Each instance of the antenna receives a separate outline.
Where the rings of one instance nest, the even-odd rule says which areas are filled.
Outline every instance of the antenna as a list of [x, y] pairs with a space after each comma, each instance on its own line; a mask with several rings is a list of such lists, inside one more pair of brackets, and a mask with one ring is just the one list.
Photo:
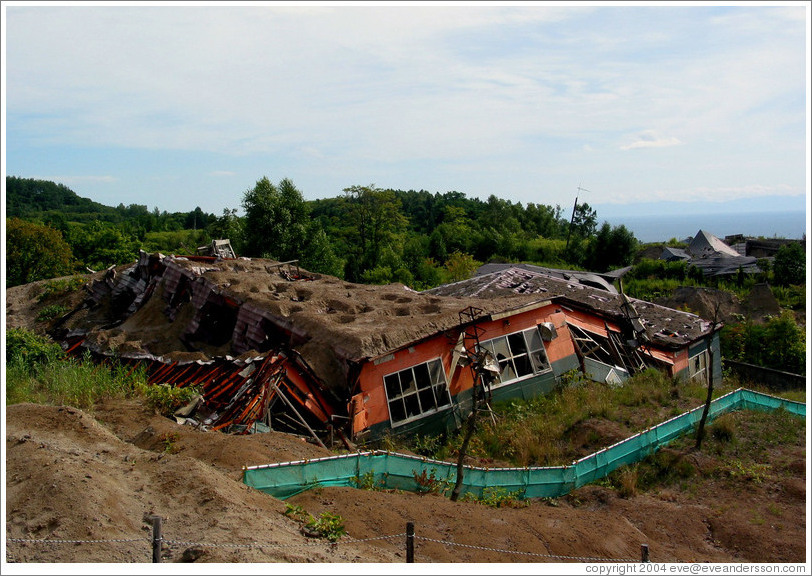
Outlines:
[[[578, 196], [576, 193], [576, 196], [572, 214], [570, 225], [568, 229], [567, 241], [566, 243], [565, 250], [568, 249], [569, 242], [570, 240], [570, 236], [574, 220], [578, 205]], [[590, 192], [590, 191], [581, 187], [580, 182], [577, 188], [579, 192], [583, 191], [584, 192]]]

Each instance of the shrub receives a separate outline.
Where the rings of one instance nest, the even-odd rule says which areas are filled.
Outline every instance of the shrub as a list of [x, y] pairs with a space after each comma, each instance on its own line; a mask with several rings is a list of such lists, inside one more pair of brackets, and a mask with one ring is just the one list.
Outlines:
[[428, 475], [425, 469], [419, 474], [413, 470], [413, 475], [417, 488], [417, 492], [421, 494], [444, 494], [450, 487], [450, 483], [446, 481], [441, 480], [436, 477], [436, 469], [432, 469]]
[[170, 416], [178, 409], [186, 405], [196, 397], [201, 394], [200, 388], [196, 386], [188, 386], [180, 387], [164, 383], [155, 385], [146, 385], [142, 387], [140, 391], [146, 398], [149, 406], [164, 416]]
[[29, 369], [37, 365], [48, 364], [56, 360], [64, 358], [64, 354], [61, 347], [50, 339], [24, 329], [11, 328], [6, 331], [6, 364], [19, 363]]
[[722, 442], [729, 442], [735, 438], [736, 425], [735, 420], [731, 415], [727, 414], [717, 418], [709, 428], [710, 433], [715, 440]]
[[385, 478], [379, 481], [375, 479], [375, 471], [370, 471], [359, 476], [355, 476], [351, 479], [357, 488], [374, 491], [378, 491], [383, 489], [385, 485]]
[[331, 542], [337, 542], [342, 536], [346, 534], [346, 530], [343, 523], [343, 519], [340, 515], [327, 512], [322, 512], [318, 519], [312, 518], [306, 523], [305, 528], [311, 533], [313, 533], [319, 537], [324, 538]]
[[629, 498], [637, 494], [638, 474], [638, 468], [637, 464], [632, 466], [624, 466], [618, 473], [618, 493], [623, 498]]

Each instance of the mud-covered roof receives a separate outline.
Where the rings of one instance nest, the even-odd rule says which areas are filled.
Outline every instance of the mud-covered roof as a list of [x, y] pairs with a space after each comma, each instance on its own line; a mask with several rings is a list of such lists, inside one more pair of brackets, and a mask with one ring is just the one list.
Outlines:
[[77, 312], [62, 327], [69, 333], [86, 336], [87, 345], [100, 352], [113, 349], [128, 356], [159, 355], [166, 358], [190, 360], [240, 354], [278, 344], [292, 348], [331, 387], [346, 385], [349, 365], [386, 354], [461, 325], [460, 312], [471, 305], [482, 310], [482, 316], [506, 312], [539, 299], [535, 296], [479, 299], [446, 297], [415, 291], [401, 284], [379, 285], [356, 284], [265, 259], [205, 259], [143, 254], [139, 263], [118, 273], [114, 279], [92, 284], [91, 292], [101, 302], [130, 292], [129, 310], [115, 314], [109, 312], [116, 304], [96, 305]]
[[[483, 299], [535, 295], [564, 304], [569, 304], [613, 320], [624, 320], [628, 317], [622, 306], [624, 296], [593, 288], [577, 282], [564, 280], [522, 268], [511, 268], [435, 288], [424, 292], [432, 295]], [[680, 347], [704, 337], [710, 331], [711, 323], [694, 314], [669, 308], [637, 299], [629, 298], [640, 318], [652, 343], [668, 348]]]

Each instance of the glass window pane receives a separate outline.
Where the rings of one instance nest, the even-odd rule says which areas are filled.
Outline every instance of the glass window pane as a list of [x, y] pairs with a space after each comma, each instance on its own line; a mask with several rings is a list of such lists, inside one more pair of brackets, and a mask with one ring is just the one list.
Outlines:
[[429, 368], [431, 380], [432, 384], [445, 383], [445, 375], [443, 369], [442, 363], [439, 359], [429, 362]]
[[512, 355], [515, 356], [521, 354], [526, 353], [527, 349], [524, 337], [522, 333], [514, 333], [507, 337]]
[[543, 346], [541, 335], [539, 329], [535, 328], [536, 329], [529, 330], [524, 333], [526, 335], [528, 342], [529, 350], [534, 351], [542, 348]]
[[401, 392], [400, 389], [399, 378], [397, 373], [386, 376], [384, 379], [387, 396], [390, 400], [399, 396]]
[[538, 372], [549, 369], [549, 364], [544, 347], [536, 351], [530, 353], [530, 355], [535, 371]]
[[420, 412], [420, 408], [418, 400], [417, 394], [412, 394], [404, 397], [403, 400], [405, 405], [407, 417], [419, 416]]
[[489, 352], [495, 356], [493, 341], [492, 340], [488, 340], [480, 343], [480, 347], [487, 350]]
[[425, 363], [418, 365], [413, 368], [416, 380], [417, 389], [420, 390], [429, 389], [431, 386], [428, 365]]
[[439, 383], [434, 386], [434, 393], [436, 401], [438, 406], [442, 406], [446, 405], [450, 403], [450, 397], [449, 393], [448, 388], [444, 381]]
[[511, 360], [505, 360], [504, 363], [500, 361], [501, 375], [501, 380], [503, 383], [516, 378], [517, 376], [513, 364]]
[[511, 356], [510, 351], [508, 347], [506, 337], [500, 337], [491, 341], [493, 345], [493, 351], [496, 359], [500, 361], [505, 358], [509, 358]]
[[401, 377], [401, 384], [402, 390], [404, 395], [416, 392], [417, 388], [415, 381], [414, 375], [411, 369], [407, 369], [399, 373]]
[[390, 412], [390, 418], [393, 423], [398, 422], [406, 418], [406, 414], [404, 406], [403, 401], [399, 399], [396, 399], [389, 402]]
[[534, 369], [527, 355], [521, 355], [514, 358], [514, 363], [516, 371], [517, 376], [520, 377], [528, 375], [533, 373]]
[[421, 390], [418, 394], [420, 402], [421, 409], [424, 413], [435, 408], [436, 408], [436, 404], [431, 386], [427, 388]]

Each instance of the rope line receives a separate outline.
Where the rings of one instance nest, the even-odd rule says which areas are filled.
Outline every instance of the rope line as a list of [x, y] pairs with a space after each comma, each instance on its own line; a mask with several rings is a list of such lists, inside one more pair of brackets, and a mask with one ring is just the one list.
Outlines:
[[[405, 533], [395, 534], [361, 539], [347, 538], [332, 542], [321, 540], [313, 540], [292, 544], [279, 544], [275, 543], [267, 544], [256, 543], [244, 544], [223, 544], [176, 540], [161, 538], [161, 542], [170, 546], [194, 546], [212, 548], [246, 549], [251, 548], [293, 548], [305, 546], [318, 546], [327, 544], [333, 546], [340, 544], [354, 544], [382, 540], [400, 539], [409, 536]], [[608, 562], [635, 563], [639, 560], [629, 559], [614, 559], [594, 557], [584, 557], [546, 554], [509, 550], [458, 543], [452, 541], [433, 539], [414, 534], [414, 539], [446, 545], [477, 550], [509, 554], [580, 561], [585, 562]], [[57, 544], [114, 543], [122, 543], [143, 542], [152, 543], [154, 539], [147, 537], [128, 539], [80, 540], [58, 539], [41, 539], [5, 538], [8, 543]]]
[[79, 540], [57, 539], [35, 539], [13, 538], [6, 538], [6, 542], [29, 543], [109, 543], [132, 542], [151, 542], [152, 538], [143, 538], [129, 539], [115, 539], [93, 540]]
[[507, 550], [494, 548], [471, 545], [442, 540], [433, 539], [415, 535], [415, 539], [438, 543], [446, 545], [461, 547], [472, 549], [512, 554], [534, 556], [538, 557], [551, 558], [586, 561], [591, 562], [609, 562], [632, 563], [638, 562], [638, 560], [622, 559], [615, 559], [588, 557], [584, 557], [544, 554], [529, 552]]
[[168, 539], [162, 540], [167, 544], [171, 545], [194, 546], [219, 548], [293, 548], [303, 546], [316, 546], [326, 544], [334, 545], [339, 544], [351, 544], [360, 543], [378, 540], [383, 540], [406, 537], [406, 533], [392, 535], [375, 537], [363, 539], [358, 539], [348, 538], [333, 542], [325, 541], [320, 539], [316, 540], [311, 540], [300, 543], [290, 544], [262, 544], [258, 543], [244, 544], [227, 544], [205, 543], [189, 541], [170, 540]]

